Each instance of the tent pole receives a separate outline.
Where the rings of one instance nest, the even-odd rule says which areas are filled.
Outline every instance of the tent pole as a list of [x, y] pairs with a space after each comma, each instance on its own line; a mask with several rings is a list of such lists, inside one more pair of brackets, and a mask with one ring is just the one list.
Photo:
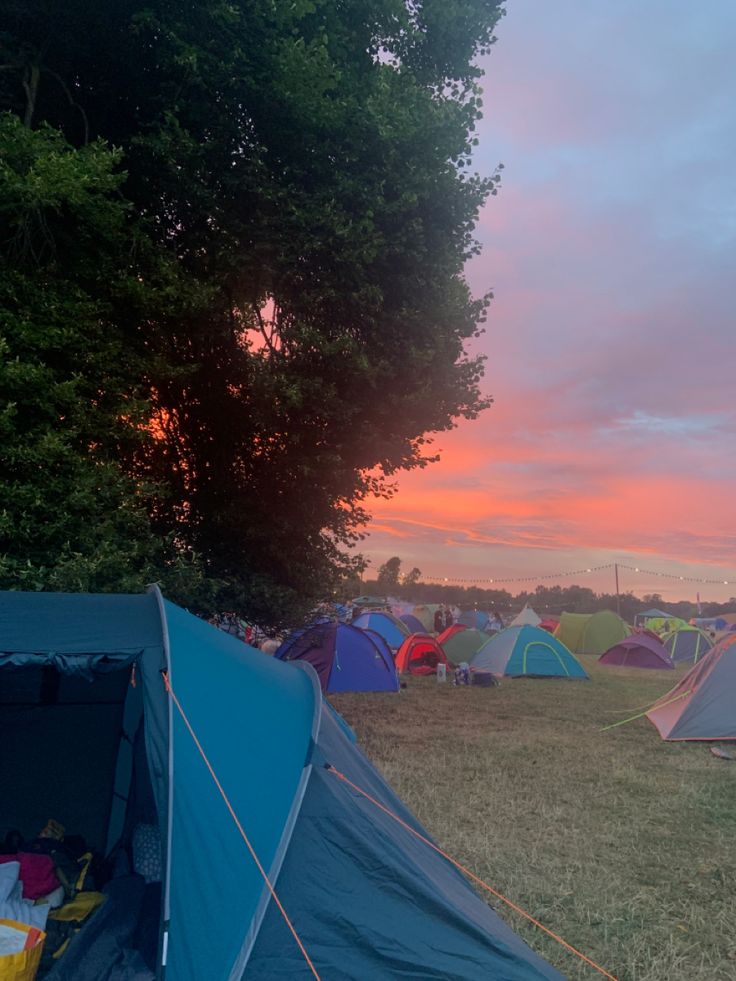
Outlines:
[[620, 601], [619, 586], [618, 567], [618, 563], [614, 563], [615, 575], [616, 600], [617, 608], [617, 614], [620, 618]]

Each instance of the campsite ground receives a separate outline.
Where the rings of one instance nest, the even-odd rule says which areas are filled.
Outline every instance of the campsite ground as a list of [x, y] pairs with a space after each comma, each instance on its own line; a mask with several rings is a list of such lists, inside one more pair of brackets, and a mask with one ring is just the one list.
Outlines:
[[[333, 703], [357, 732], [359, 743], [438, 841], [455, 858], [622, 981], [730, 981], [736, 977], [736, 763], [715, 759], [706, 743], [664, 744], [646, 718], [602, 733], [600, 727], [634, 714], [672, 686], [672, 672], [603, 668], [583, 657], [591, 682], [508, 679], [498, 688], [464, 688], [411, 677], [401, 695], [363, 694], [332, 696]], [[535, 948], [572, 980], [601, 976], [495, 899], [497, 911]]]

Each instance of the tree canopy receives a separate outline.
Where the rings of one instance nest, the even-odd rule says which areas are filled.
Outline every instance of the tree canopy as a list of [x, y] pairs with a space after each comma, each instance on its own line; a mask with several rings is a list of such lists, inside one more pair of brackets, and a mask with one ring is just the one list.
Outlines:
[[[349, 548], [357, 543], [372, 495], [390, 493], [393, 474], [432, 460], [429, 436], [483, 410], [482, 359], [466, 355], [465, 343], [478, 332], [489, 298], [473, 299], [463, 275], [479, 210], [499, 174], [483, 179], [468, 171], [480, 105], [478, 55], [491, 46], [501, 0], [369, 0], [347, 5], [328, 0], [205, 0], [196, 4], [167, 0], [68, 1], [9, 2], [0, 39], [0, 106], [4, 111], [0, 205], [15, 229], [3, 244], [2, 405], [5, 527], [0, 542], [2, 584], [53, 587], [70, 562], [86, 566], [78, 588], [127, 588], [147, 577], [170, 579], [193, 606], [232, 608], [273, 626], [323, 595], [362, 562]], [[92, 574], [106, 547], [113, 560]]]

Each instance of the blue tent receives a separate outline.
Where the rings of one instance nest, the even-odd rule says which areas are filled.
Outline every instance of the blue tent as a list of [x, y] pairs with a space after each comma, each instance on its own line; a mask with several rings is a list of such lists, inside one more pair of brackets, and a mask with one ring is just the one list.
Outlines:
[[386, 611], [370, 611], [361, 614], [353, 619], [352, 624], [356, 627], [373, 630], [384, 638], [391, 649], [395, 650], [399, 648], [411, 631], [403, 621]]
[[316, 672], [323, 691], [331, 693], [353, 691], [399, 691], [399, 682], [392, 655], [381, 637], [352, 625], [330, 620], [322, 620], [305, 629], [294, 632], [283, 642], [273, 656], [279, 660], [290, 661], [302, 660], [308, 662]]
[[474, 610], [461, 612], [457, 621], [461, 625], [483, 631], [487, 626], [491, 618], [488, 612]]
[[496, 675], [546, 677], [586, 678], [587, 674], [573, 654], [556, 638], [543, 629], [527, 625], [506, 628], [492, 637], [479, 649], [470, 662], [471, 668], [490, 672]]
[[[145, 885], [139, 876], [119, 874], [104, 888], [109, 899], [70, 943], [46, 981], [162, 979], [169, 981], [250, 981], [313, 978], [244, 841], [246, 835], [322, 978], [450, 978], [462, 981], [498, 976], [513, 981], [561, 981], [562, 976], [532, 952], [476, 894], [454, 867], [335, 776], [328, 766], [335, 768], [418, 831], [421, 827], [351, 740], [348, 729], [323, 702], [313, 669], [272, 659], [167, 602], [155, 588], [146, 595], [85, 595], [0, 593], [0, 721], [2, 728], [0, 826], [39, 829], [51, 814], [88, 839], [89, 846], [111, 853], [141, 820], [157, 823], [160, 832], [161, 882]], [[142, 958], [141, 921], [145, 909], [152, 913], [156, 943], [150, 971]]]
[[425, 628], [423, 624], [417, 617], [410, 613], [406, 613], [401, 615], [399, 618], [405, 625], [408, 629], [409, 633], [425, 633]]

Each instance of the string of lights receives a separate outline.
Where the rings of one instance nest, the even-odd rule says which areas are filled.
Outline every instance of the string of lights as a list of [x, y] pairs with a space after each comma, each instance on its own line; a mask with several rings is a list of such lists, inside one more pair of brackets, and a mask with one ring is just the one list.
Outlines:
[[693, 583], [717, 585], [728, 585], [732, 583], [736, 583], [736, 573], [731, 579], [711, 579], [693, 576], [687, 576], [661, 571], [655, 571], [618, 563], [618, 568], [627, 570], [635, 573], [652, 576]]
[[614, 570], [623, 570], [643, 576], [650, 576], [683, 582], [707, 585], [723, 585], [736, 584], [736, 572], [728, 578], [712, 578], [684, 575], [658, 570], [653, 570], [621, 563], [610, 562], [601, 565], [538, 575], [518, 577], [497, 576], [489, 577], [462, 578], [447, 576], [422, 575], [421, 581], [435, 583], [445, 583], [457, 585], [494, 585], [528, 583], [539, 583], [546, 581], [586, 575], [609, 569]]
[[564, 571], [533, 576], [517, 577], [506, 577], [500, 576], [484, 578], [461, 578], [441, 576], [421, 576], [422, 581], [431, 582], [461, 584], [494, 584], [540, 582], [544, 580], [558, 579], [564, 577], [577, 576], [614, 568], [615, 563], [608, 563], [598, 566], [569, 571]]

